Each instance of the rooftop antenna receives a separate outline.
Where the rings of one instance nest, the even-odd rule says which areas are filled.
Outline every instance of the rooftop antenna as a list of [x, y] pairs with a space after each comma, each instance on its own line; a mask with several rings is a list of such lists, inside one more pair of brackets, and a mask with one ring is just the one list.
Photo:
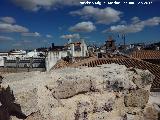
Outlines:
[[126, 46], [126, 35], [124, 33], [123, 38], [124, 42], [124, 46]]

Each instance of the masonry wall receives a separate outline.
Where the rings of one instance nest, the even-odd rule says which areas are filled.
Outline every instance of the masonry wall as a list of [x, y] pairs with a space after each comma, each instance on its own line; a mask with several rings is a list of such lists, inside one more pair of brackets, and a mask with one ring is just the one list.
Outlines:
[[43, 68], [8, 68], [0, 67], [0, 73], [12, 73], [25, 72], [39, 71], [43, 72], [47, 69]]
[[45, 58], [14, 58], [10, 59], [4, 58], [4, 68], [45, 68]]

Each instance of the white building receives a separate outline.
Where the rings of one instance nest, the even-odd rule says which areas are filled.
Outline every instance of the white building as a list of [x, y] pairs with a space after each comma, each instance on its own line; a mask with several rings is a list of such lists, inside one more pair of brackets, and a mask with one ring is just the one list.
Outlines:
[[35, 48], [35, 50], [27, 53], [25, 57], [28, 57], [39, 58], [42, 54], [44, 57], [45, 53], [43, 52], [38, 52]]
[[69, 41], [69, 42], [66, 46], [65, 45], [63, 50], [52, 51], [48, 52], [48, 54], [46, 58], [46, 68], [48, 72], [57, 62], [59, 60], [62, 58], [69, 56], [70, 57], [86, 57], [88, 55], [88, 51], [86, 43], [85, 43], [83, 39], [81, 42], [73, 42]]
[[66, 46], [68, 46], [68, 49], [72, 57], [86, 57], [88, 55], [88, 51], [86, 43], [85, 43], [83, 39], [81, 42], [72, 42]]
[[8, 52], [0, 52], [0, 56], [8, 56]]
[[19, 57], [22, 57], [26, 55], [26, 51], [22, 50], [16, 50], [11, 52], [10, 51], [9, 56]]

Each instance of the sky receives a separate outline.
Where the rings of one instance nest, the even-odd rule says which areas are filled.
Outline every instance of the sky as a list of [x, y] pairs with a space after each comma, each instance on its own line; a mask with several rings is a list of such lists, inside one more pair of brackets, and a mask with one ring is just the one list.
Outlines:
[[[99, 1], [93, 0], [33, 0], [0, 0], [0, 50], [3, 51], [13, 49], [33, 49], [39, 47], [46, 47], [51, 46], [51, 43], [55, 43], [55, 45], [62, 45], [66, 43], [68, 39], [72, 39], [74, 41], [84, 39], [86, 43], [91, 44], [102, 45], [106, 41], [109, 36], [111, 36], [115, 39], [117, 44], [123, 44], [122, 35], [125, 34], [127, 44], [134, 43], [151, 43], [160, 41], [160, 0], [140, 0], [142, 1], [134, 0], [118, 0], [114, 1], [100, 0]], [[134, 2], [134, 4], [130, 4], [129, 2]], [[110, 4], [107, 2], [112, 2]]]

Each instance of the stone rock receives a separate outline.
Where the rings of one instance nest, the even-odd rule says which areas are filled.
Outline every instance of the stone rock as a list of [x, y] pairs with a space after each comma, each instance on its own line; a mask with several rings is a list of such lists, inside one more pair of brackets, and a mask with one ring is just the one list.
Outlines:
[[38, 111], [38, 105], [37, 107], [38, 103], [38, 100], [37, 89], [35, 88], [30, 90], [23, 92], [25, 91], [21, 92], [15, 94], [16, 98], [16, 103], [17, 103], [21, 105], [22, 111], [25, 115], [29, 115], [34, 112], [37, 111]]
[[125, 114], [123, 118], [123, 120], [145, 120], [142, 115], [135, 115], [129, 114]]
[[35, 113], [33, 113], [26, 118], [26, 120], [44, 120], [44, 119], [40, 112], [39, 111]]
[[53, 88], [48, 87], [51, 89], [51, 90], [53, 94], [54, 97], [55, 95], [55, 98], [61, 99], [65, 99], [73, 96], [77, 94], [83, 94], [90, 91], [91, 85], [91, 81], [88, 79], [81, 80], [81, 79], [79, 80], [59, 80], [57, 84], [57, 87]]
[[144, 108], [147, 103], [149, 99], [149, 91], [141, 89], [137, 89], [139, 90], [134, 90], [130, 91], [130, 93], [125, 96], [124, 101], [126, 107], [140, 107]]
[[[49, 72], [40, 73], [40, 72], [8, 74], [9, 75], [4, 76], [5, 79], [2, 84], [6, 89], [9, 84], [11, 90], [13, 90], [12, 94], [14, 97], [13, 104], [19, 105], [17, 109], [27, 116], [26, 120], [88, 120], [122, 120], [125, 114], [129, 114], [133, 115], [138, 118], [142, 115], [137, 114], [139, 110], [141, 112], [146, 105], [148, 101], [149, 91], [149, 87], [146, 89], [141, 89], [135, 90], [139, 84], [132, 81], [133, 77], [141, 76], [141, 73], [145, 74], [146, 71], [140, 70], [136, 73], [133, 71], [128, 70], [125, 66], [113, 64], [108, 65], [103, 65], [99, 67], [89, 68], [85, 67], [79, 68], [68, 68], [56, 70], [53, 70]], [[152, 77], [146, 76], [146, 80], [151, 81]], [[21, 118], [16, 117], [12, 117], [13, 120], [17, 120]], [[151, 82], [146, 82], [146, 85], [150, 86]], [[10, 108], [14, 108], [15, 106], [9, 105]], [[132, 110], [128, 109], [129, 107], [134, 109]], [[134, 115], [134, 111], [137, 113]], [[127, 92], [130, 91], [130, 93]]]
[[139, 107], [127, 107], [126, 112], [127, 114], [136, 115], [141, 115], [142, 116], [143, 111], [144, 110]]
[[88, 102], [80, 103], [82, 102], [78, 103], [77, 108], [75, 115], [75, 120], [83, 120], [88, 119], [88, 112], [90, 111], [86, 110], [89, 108], [89, 103]]
[[153, 74], [152, 74], [147, 70], [145, 70], [145, 72], [138, 69], [136, 69], [136, 73], [138, 74], [133, 77], [133, 81], [137, 86], [137, 87], [142, 89], [148, 86], [150, 87], [150, 86], [153, 81], [155, 77]]
[[104, 112], [100, 112], [94, 113], [90, 115], [89, 115], [88, 119], [89, 118], [88, 120], [123, 120], [123, 117], [118, 114], [119, 113], [114, 112], [110, 112], [102, 111]]
[[151, 105], [147, 106], [144, 110], [144, 116], [145, 120], [159, 120], [158, 117], [158, 111]]

